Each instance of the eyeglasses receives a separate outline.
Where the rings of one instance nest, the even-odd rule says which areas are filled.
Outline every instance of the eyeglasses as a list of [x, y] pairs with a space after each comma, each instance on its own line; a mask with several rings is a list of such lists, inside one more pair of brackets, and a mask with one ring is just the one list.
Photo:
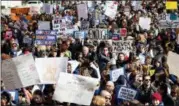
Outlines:
[[150, 81], [150, 79], [145, 79], [146, 82]]

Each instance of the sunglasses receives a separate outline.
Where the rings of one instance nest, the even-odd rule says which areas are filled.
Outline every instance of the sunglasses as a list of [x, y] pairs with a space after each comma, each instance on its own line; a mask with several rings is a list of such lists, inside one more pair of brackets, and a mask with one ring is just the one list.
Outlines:
[[145, 81], [150, 81], [150, 79], [145, 79]]

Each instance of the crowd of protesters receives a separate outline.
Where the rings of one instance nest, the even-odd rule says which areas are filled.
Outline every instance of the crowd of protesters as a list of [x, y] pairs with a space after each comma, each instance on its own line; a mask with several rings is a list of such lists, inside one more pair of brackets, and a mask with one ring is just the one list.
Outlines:
[[[80, 21], [84, 19], [78, 20], [76, 8], [76, 2], [72, 3], [71, 2], [63, 4], [63, 9], [56, 11], [55, 9], [54, 14], [41, 14], [33, 15], [30, 20], [27, 21], [27, 27], [22, 20], [16, 21], [12, 20], [10, 16], [1, 16], [1, 54], [2, 60], [4, 60], [25, 54], [32, 53], [35, 58], [46, 57], [67, 57], [71, 60], [77, 60], [80, 64], [73, 74], [77, 74], [100, 79], [100, 86], [98, 90], [96, 90], [90, 106], [163, 106], [179, 106], [179, 80], [178, 76], [171, 74], [167, 62], [167, 55], [169, 51], [175, 52], [179, 54], [179, 41], [176, 29], [174, 28], [161, 29], [156, 20], [159, 14], [164, 12], [168, 12], [165, 8], [165, 3], [161, 0], [146, 0], [142, 2], [142, 9], [135, 11], [129, 1], [124, 5], [129, 5], [131, 8], [129, 16], [125, 16], [123, 9], [124, 7], [120, 1], [117, 8], [119, 9], [114, 20], [104, 15], [104, 8], [105, 2], [97, 3], [90, 10], [88, 14], [89, 28], [106, 28], [111, 33], [118, 28], [127, 28], [127, 37], [132, 37], [135, 41], [136, 51], [130, 52], [128, 56], [127, 54], [122, 52], [116, 53], [111, 52], [111, 47], [103, 42], [98, 45], [91, 45], [88, 38], [82, 39], [76, 39], [72, 37], [63, 38], [59, 38], [56, 45], [50, 46], [42, 46], [36, 45], [33, 39], [30, 45], [23, 42], [24, 37], [28, 37], [34, 39], [36, 30], [38, 29], [38, 21], [52, 21], [54, 16], [64, 17], [67, 16], [71, 17], [73, 25], [79, 29], [81, 28]], [[1, 106], [12, 105], [41, 105], [39, 106], [47, 105], [78, 106], [78, 104], [66, 103], [62, 103], [52, 100], [55, 85], [43, 85], [45, 86], [43, 90], [37, 90], [32, 93], [33, 86], [15, 90], [19, 92], [18, 101], [13, 101], [11, 96], [7, 91], [1, 92]], [[135, 99], [130, 101], [117, 99], [117, 94], [116, 89], [120, 86], [125, 86], [137, 91], [138, 95]], [[146, 16], [152, 19], [150, 30], [143, 30], [138, 23], [140, 16]], [[110, 79], [110, 71], [121, 67], [125, 68], [125, 75], [121, 75], [114, 83]], [[11, 30], [13, 33], [13, 37], [9, 39], [5, 39], [4, 35], [7, 30]], [[91, 13], [95, 11], [98, 14], [102, 21], [96, 22]], [[100, 69], [100, 75], [98, 75], [96, 70], [91, 67], [91, 62]], [[1, 80], [1, 90], [6, 90], [3, 84], [3, 80]], [[68, 63], [68, 73], [71, 73], [71, 65]], [[179, 10], [169, 11], [170, 12], [175, 12], [179, 17]], [[143, 60], [140, 56], [146, 57]], [[150, 71], [156, 70], [153, 74]], [[70, 12], [65, 12], [65, 10], [70, 10]], [[145, 36], [137, 36], [140, 34]]]

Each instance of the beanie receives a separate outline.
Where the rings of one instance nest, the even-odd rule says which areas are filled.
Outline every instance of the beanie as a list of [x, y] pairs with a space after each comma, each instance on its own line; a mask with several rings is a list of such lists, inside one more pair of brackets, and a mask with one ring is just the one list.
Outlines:
[[161, 97], [160, 93], [157, 92], [152, 94], [152, 99], [155, 99], [160, 101], [161, 103], [162, 99], [162, 95]]

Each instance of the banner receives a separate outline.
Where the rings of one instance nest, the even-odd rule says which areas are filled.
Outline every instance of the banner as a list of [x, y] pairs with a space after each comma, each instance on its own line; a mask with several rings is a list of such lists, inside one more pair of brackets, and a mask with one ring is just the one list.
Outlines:
[[51, 45], [56, 44], [56, 41], [57, 37], [56, 39], [57, 33], [57, 31], [49, 30], [37, 30], [36, 32], [36, 36], [35, 43], [38, 45]]
[[53, 96], [53, 100], [55, 100], [61, 102], [66, 102], [73, 103], [81, 105], [90, 105], [96, 89], [98, 87], [99, 81], [98, 79], [88, 77], [77, 75], [65, 73], [60, 73], [57, 85], [55, 89], [54, 95]]
[[110, 71], [110, 79], [114, 82], [118, 80], [116, 79], [118, 79], [120, 75], [124, 75], [124, 68], [119, 68], [121, 69], [117, 69]]
[[100, 40], [104, 39], [108, 39], [108, 33], [107, 29], [94, 29], [92, 28], [88, 30], [88, 38], [91, 39], [100, 39]]
[[117, 11], [118, 3], [115, 1], [109, 1], [109, 3], [106, 3], [106, 10], [104, 14], [113, 19], [114, 19], [117, 13]]
[[37, 58], [35, 59], [35, 63], [37, 68], [37, 72], [38, 71], [41, 83], [42, 84], [55, 84], [57, 82], [59, 74], [61, 73], [59, 72], [66, 72], [67, 70], [68, 58], [64, 57], [59, 57], [61, 58], [54, 57], [56, 58]]
[[28, 14], [30, 10], [30, 8], [11, 8], [11, 13], [18, 14]]
[[86, 19], [88, 18], [88, 14], [87, 5], [85, 4], [81, 4], [77, 5], [78, 19], [79, 21], [81, 18]]
[[118, 95], [118, 99], [127, 100], [129, 101], [134, 100], [137, 94], [137, 91], [126, 87], [120, 87], [119, 90]]
[[38, 30], [50, 30], [50, 21], [38, 21]]
[[144, 17], [140, 17], [139, 20], [139, 24], [142, 29], [150, 30], [151, 18]]
[[175, 74], [173, 75], [179, 76], [179, 63], [178, 65], [179, 61], [179, 55], [173, 52], [169, 52], [168, 55], [167, 63], [169, 66], [169, 68], [170, 72], [169, 70], [170, 74]]
[[2, 78], [4, 83], [7, 90], [12, 90], [16, 89], [33, 85], [40, 83], [40, 80], [36, 69], [34, 60], [32, 56], [32, 54], [26, 54], [28, 55], [24, 55], [16, 57], [11, 59], [5, 60], [2, 61]]
[[177, 5], [177, 1], [166, 1], [166, 9], [169, 10], [176, 10], [178, 8]]
[[49, 14], [53, 14], [53, 5], [49, 4], [44, 4], [42, 8], [44, 13]]
[[115, 52], [122, 52], [123, 51], [134, 52], [135, 48], [133, 46], [133, 41], [132, 40], [128, 40], [122, 41], [124, 40], [120, 40], [118, 41], [112, 41], [112, 45], [114, 53]]

